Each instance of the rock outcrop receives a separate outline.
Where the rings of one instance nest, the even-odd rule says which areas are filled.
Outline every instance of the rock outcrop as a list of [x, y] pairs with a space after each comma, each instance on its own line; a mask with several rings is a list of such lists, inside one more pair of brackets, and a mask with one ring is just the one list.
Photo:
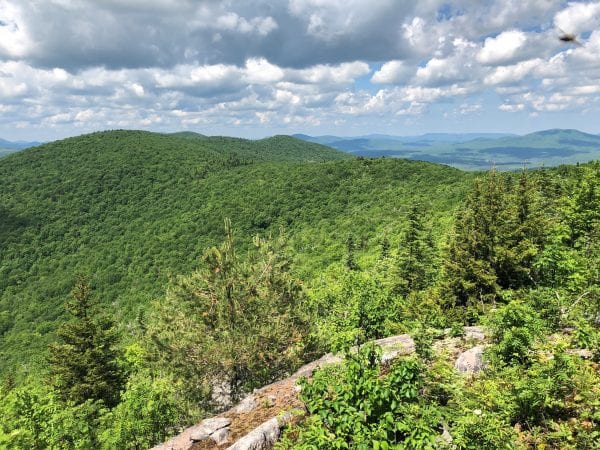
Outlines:
[[[233, 450], [253, 450], [270, 448], [280, 435], [281, 429], [293, 416], [292, 411], [302, 410], [302, 405], [298, 398], [298, 391], [296, 383], [300, 377], [311, 377], [315, 370], [326, 366], [342, 363], [343, 357], [329, 353], [318, 359], [301, 367], [292, 376], [254, 391], [234, 407], [214, 418], [206, 419], [198, 424], [185, 430], [168, 441], [153, 448], [152, 450], [189, 450], [215, 448], [227, 448]], [[409, 335], [405, 334], [378, 340], [374, 343], [382, 347], [382, 360], [386, 362], [403, 355], [407, 355], [415, 352], [415, 343]], [[228, 447], [224, 447], [228, 443], [233, 443]]]
[[232, 445], [226, 449], [229, 450], [259, 450], [272, 447], [279, 438], [281, 433], [281, 429], [287, 424], [292, 416], [291, 411], [278, 417], [274, 417], [263, 423]]
[[484, 368], [485, 364], [483, 354], [485, 347], [484, 345], [478, 345], [460, 354], [455, 363], [455, 369], [462, 373], [475, 373], [480, 372]]

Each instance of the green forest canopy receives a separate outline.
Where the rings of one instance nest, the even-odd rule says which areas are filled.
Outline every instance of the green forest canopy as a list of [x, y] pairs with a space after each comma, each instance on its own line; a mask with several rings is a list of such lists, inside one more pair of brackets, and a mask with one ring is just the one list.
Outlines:
[[382, 234], [396, 235], [412, 202], [421, 201], [433, 210], [436, 229], [446, 228], [453, 209], [462, 198], [473, 176], [448, 167], [414, 161], [354, 159], [326, 147], [283, 136], [254, 141], [224, 137], [208, 138], [197, 135], [167, 135], [137, 131], [116, 131], [91, 134], [50, 143], [0, 160], [0, 246], [0, 370], [17, 366], [26, 369], [40, 355], [64, 313], [64, 303], [78, 273], [88, 275], [101, 304], [116, 312], [119, 324], [130, 320], [153, 299], [162, 294], [170, 275], [186, 273], [195, 268], [204, 249], [221, 240], [223, 218], [230, 218], [239, 236], [274, 233], [282, 226], [290, 236], [298, 271], [308, 281], [330, 264], [343, 258], [347, 236], [353, 233], [362, 251], [373, 253]]

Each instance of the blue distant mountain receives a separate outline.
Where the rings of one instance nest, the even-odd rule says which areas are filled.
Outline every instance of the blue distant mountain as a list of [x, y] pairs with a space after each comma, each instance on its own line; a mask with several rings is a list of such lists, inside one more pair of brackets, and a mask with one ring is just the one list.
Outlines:
[[435, 143], [433, 142], [454, 143], [465, 142], [476, 139], [483, 138], [493, 139], [497, 138], [508, 137], [518, 135], [507, 133], [425, 133], [427, 134], [408, 136], [399, 136], [383, 134], [373, 134], [351, 137], [344, 137], [328, 135], [318, 136], [311, 136], [304, 134], [294, 134], [293, 137], [307, 141], [324, 144], [361, 139], [365, 140], [388, 141], [394, 141], [406, 143], [425, 142]]
[[12, 152], [39, 145], [42, 143], [40, 142], [13, 141], [4, 140], [0, 138], [0, 156], [2, 156]]
[[523, 135], [492, 133], [432, 133], [415, 136], [393, 136], [378, 134], [350, 137], [294, 135], [297, 138], [326, 145], [358, 156], [369, 157], [394, 157], [421, 160], [449, 165], [468, 170], [485, 170], [495, 165], [500, 170], [510, 170], [526, 167], [552, 166], [588, 161], [600, 158], [600, 136], [571, 129], [551, 129]]

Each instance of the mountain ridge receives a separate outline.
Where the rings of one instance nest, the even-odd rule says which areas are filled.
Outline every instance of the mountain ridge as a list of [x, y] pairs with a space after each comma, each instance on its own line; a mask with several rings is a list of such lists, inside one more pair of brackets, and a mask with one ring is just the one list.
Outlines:
[[0, 163], [0, 371], [36, 359], [64, 314], [64, 303], [78, 273], [88, 274], [104, 307], [114, 308], [118, 320], [130, 319], [151, 299], [162, 294], [171, 274], [188, 273], [195, 268], [203, 250], [221, 240], [223, 219], [228, 216], [241, 237], [275, 233], [284, 226], [292, 237], [292, 247], [301, 271], [317, 271], [330, 264], [332, 256], [343, 258], [345, 238], [353, 232], [365, 243], [383, 229], [397, 226], [398, 214], [416, 198], [437, 203], [436, 211], [447, 211], [456, 204], [471, 175], [449, 167], [397, 159], [361, 160], [330, 148], [281, 135], [257, 141], [220, 137], [212, 138], [180, 137], [140, 131], [114, 131], [93, 133], [49, 143], [3, 157]]
[[468, 134], [446, 134], [442, 133], [408, 137], [387, 137], [379, 135], [338, 138], [332, 136], [316, 137], [296, 135], [311, 142], [319, 142], [358, 156], [369, 157], [396, 157], [420, 160], [449, 165], [466, 170], [485, 170], [494, 165], [502, 170], [513, 170], [525, 167], [548, 167], [563, 164], [572, 164], [590, 161], [600, 158], [600, 136], [571, 129], [549, 129], [523, 135], [504, 135]]

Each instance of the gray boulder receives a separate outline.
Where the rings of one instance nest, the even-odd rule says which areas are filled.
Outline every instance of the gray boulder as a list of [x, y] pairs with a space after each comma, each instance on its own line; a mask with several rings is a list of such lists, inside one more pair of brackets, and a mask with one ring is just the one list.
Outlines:
[[275, 417], [265, 422], [240, 439], [228, 448], [227, 450], [260, 450], [270, 448], [273, 446], [280, 436], [281, 432], [281, 428], [291, 420], [292, 414], [293, 413], [289, 412], [278, 417]]
[[234, 409], [234, 412], [238, 414], [244, 413], [248, 413], [254, 410], [258, 405], [256, 399], [253, 395], [249, 395], [243, 399]]
[[483, 353], [485, 346], [479, 345], [468, 350], [460, 354], [455, 363], [455, 369], [462, 373], [476, 373], [482, 370], [485, 366], [485, 362], [483, 357]]
[[210, 435], [210, 439], [218, 445], [222, 445], [228, 442], [230, 437], [231, 432], [229, 427], [225, 427], [215, 431], [215, 432]]
[[207, 439], [212, 438], [214, 433], [229, 426], [231, 423], [231, 419], [222, 417], [216, 417], [203, 420], [195, 429], [190, 436], [191, 441], [202, 441]]

